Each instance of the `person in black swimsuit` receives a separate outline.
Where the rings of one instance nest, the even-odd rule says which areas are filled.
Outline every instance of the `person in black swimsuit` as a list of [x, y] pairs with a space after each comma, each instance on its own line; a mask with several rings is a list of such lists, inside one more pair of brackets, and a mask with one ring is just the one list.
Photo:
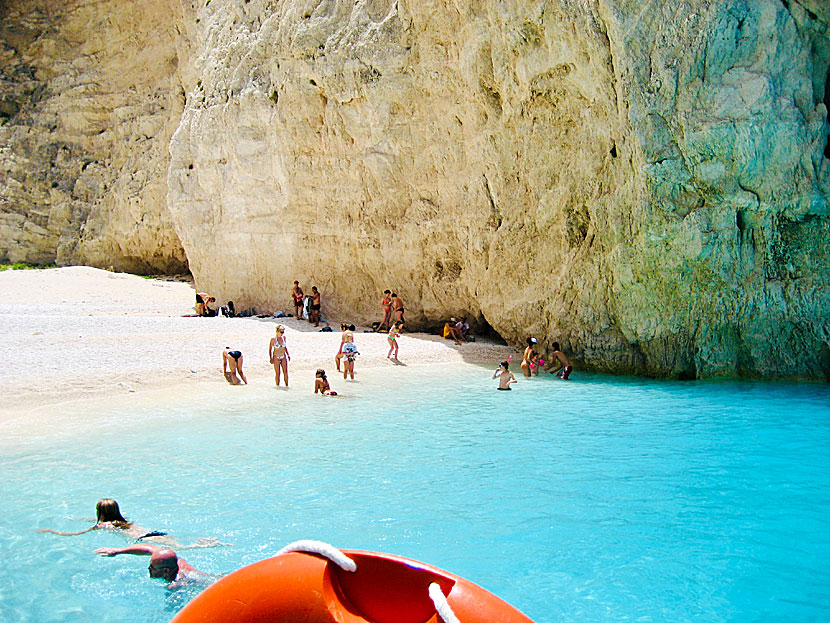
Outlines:
[[247, 380], [242, 369], [243, 359], [241, 351], [233, 350], [226, 346], [222, 354], [223, 366], [223, 373], [227, 381], [233, 385], [238, 385], [243, 382], [247, 385]]

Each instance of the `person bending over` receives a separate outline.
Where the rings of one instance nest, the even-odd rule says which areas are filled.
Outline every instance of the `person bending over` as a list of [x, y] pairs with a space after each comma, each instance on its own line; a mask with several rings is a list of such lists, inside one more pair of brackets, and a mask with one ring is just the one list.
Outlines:
[[552, 374], [557, 374], [557, 376], [563, 380], [568, 380], [573, 368], [569, 359], [560, 349], [558, 342], [554, 342], [552, 345], [553, 350], [552, 355], [552, 359], [546, 367], [547, 371]]
[[227, 381], [233, 385], [238, 385], [244, 382], [247, 386], [247, 380], [242, 369], [243, 357], [241, 351], [233, 350], [226, 346], [222, 354], [223, 366], [223, 373]]

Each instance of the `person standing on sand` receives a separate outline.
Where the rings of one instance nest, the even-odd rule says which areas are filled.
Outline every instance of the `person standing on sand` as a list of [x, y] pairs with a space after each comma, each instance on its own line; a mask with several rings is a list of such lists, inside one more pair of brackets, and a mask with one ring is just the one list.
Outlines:
[[310, 307], [311, 309], [311, 316], [308, 322], [314, 322], [315, 327], [319, 327], [321, 304], [321, 295], [316, 286], [312, 286], [312, 298]]
[[383, 297], [381, 303], [383, 314], [382, 320], [375, 332], [387, 331], [391, 326], [392, 306], [391, 291], [387, 289], [388, 290], [384, 290]]
[[397, 295], [396, 293], [392, 293], [391, 298], [393, 307], [393, 311], [396, 321], [402, 323], [404, 322], [404, 314], [405, 310], [401, 299]]
[[398, 359], [398, 352], [399, 346], [397, 341], [401, 333], [402, 322], [396, 321], [393, 325], [388, 334], [388, 343], [390, 344], [390, 348], [386, 358]]
[[227, 345], [222, 353], [223, 367], [223, 373], [227, 381], [233, 385], [239, 385], [243, 381], [247, 386], [247, 380], [242, 369], [243, 359], [241, 351], [237, 350], [232, 350]]
[[534, 348], [537, 343], [537, 338], [533, 337], [528, 337], [526, 341], [528, 345], [524, 351], [522, 361], [520, 365], [524, 376], [530, 378], [533, 370], [536, 365], [534, 361], [534, 355], [535, 353]]
[[499, 378], [499, 383], [498, 390], [511, 390], [510, 384], [517, 382], [516, 378], [509, 370], [509, 361], [502, 361], [500, 364], [498, 369], [494, 372], [493, 379]]
[[[557, 376], [563, 380], [568, 380], [573, 368], [570, 361], [566, 355], [560, 350], [560, 346], [558, 342], [553, 342], [552, 346], [553, 350], [552, 355], [553, 359], [548, 364], [545, 369], [551, 374], [557, 374]], [[555, 369], [551, 370], [557, 363], [559, 364]]]
[[215, 576], [201, 571], [195, 568], [183, 559], [179, 558], [173, 550], [161, 548], [156, 546], [143, 544], [117, 548], [108, 547], [96, 549], [94, 553], [107, 557], [112, 557], [123, 554], [150, 556], [150, 562], [148, 568], [150, 578], [162, 578], [169, 582], [168, 588], [177, 588], [185, 583], [202, 580]]
[[295, 311], [295, 317], [298, 319], [302, 319], [303, 302], [304, 295], [303, 291], [300, 286], [298, 280], [294, 280], [294, 285], [292, 289], [292, 301]]
[[353, 342], [353, 333], [350, 332], [349, 327], [346, 323], [341, 323], [340, 327], [341, 329], [341, 341], [335, 359], [337, 373], [341, 371], [340, 363], [345, 354], [343, 348], [345, 343], [349, 342]]
[[288, 386], [288, 361], [290, 361], [290, 357], [285, 336], [285, 326], [280, 324], [275, 329], [276, 333], [275, 337], [271, 338], [269, 345], [269, 360], [274, 367], [275, 373], [275, 382], [277, 387], [279, 387], [281, 374], [283, 375], [286, 389]]
[[354, 342], [354, 337], [353, 333], [355, 329], [355, 325], [352, 324], [347, 327], [348, 331], [344, 336], [344, 341], [341, 345], [341, 353], [345, 358], [343, 376], [344, 374], [344, 380], [350, 377], [354, 381], [354, 368], [356, 357], [359, 353]]

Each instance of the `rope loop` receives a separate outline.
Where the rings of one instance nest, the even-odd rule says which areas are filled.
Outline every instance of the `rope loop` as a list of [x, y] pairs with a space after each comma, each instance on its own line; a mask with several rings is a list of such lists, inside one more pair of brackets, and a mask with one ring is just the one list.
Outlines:
[[431, 583], [428, 589], [430, 598], [435, 606], [436, 610], [441, 618], [446, 623], [461, 623], [455, 615], [450, 606], [446, 597], [437, 583]]
[[308, 540], [300, 540], [289, 544], [282, 548], [275, 556], [293, 552], [310, 553], [321, 555], [337, 565], [345, 571], [354, 572], [358, 569], [355, 562], [344, 554], [338, 549], [331, 545], [320, 541]]

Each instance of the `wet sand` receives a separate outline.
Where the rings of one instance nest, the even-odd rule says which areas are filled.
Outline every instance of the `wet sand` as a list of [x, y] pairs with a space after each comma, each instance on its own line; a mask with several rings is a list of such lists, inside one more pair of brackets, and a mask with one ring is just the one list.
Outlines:
[[[306, 322], [292, 318], [200, 318], [183, 316], [194, 313], [194, 287], [188, 282], [146, 278], [85, 267], [66, 267], [57, 269], [0, 271], [0, 332], [4, 336], [0, 348], [5, 365], [0, 376], [0, 422], [37, 410], [50, 409], [62, 404], [122, 397], [137, 392], [189, 392], [196, 388], [228, 385], [221, 372], [221, 352], [226, 345], [243, 352], [245, 373], [251, 385], [274, 385], [274, 371], [268, 360], [268, 345], [277, 324], [284, 324], [291, 360], [289, 369], [291, 386], [313, 385], [313, 370], [324, 367], [332, 378], [335, 373], [334, 357], [340, 343], [339, 318], [328, 318], [334, 331], [323, 334]], [[400, 337], [400, 363], [410, 367], [457, 362], [492, 364], [516, 352], [507, 346], [481, 341], [458, 346], [435, 335], [412, 333]], [[356, 369], [398, 365], [386, 358], [388, 345], [385, 334], [363, 333], [366, 327], [358, 326], [354, 338], [360, 352]]]

